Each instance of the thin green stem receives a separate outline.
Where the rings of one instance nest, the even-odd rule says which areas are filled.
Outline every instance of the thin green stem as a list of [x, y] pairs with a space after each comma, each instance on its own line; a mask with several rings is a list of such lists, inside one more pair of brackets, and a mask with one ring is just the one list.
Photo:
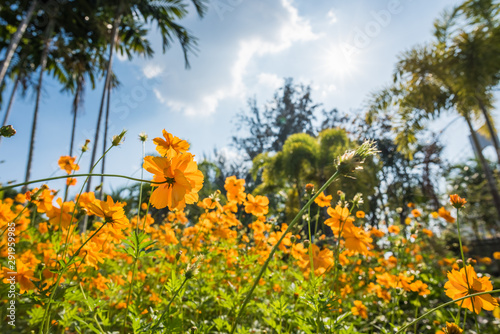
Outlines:
[[485, 294], [489, 294], [500, 293], [500, 289], [495, 289], [497, 290], [486, 291], [480, 292], [462, 297], [445, 303], [438, 306], [432, 309], [425, 313], [421, 316], [410, 323], [402, 327], [395, 333], [397, 334], [401, 333], [411, 326], [416, 322], [417, 322], [438, 310], [442, 308], [452, 304], [466, 299], [475, 297], [480, 296]]
[[[138, 247], [136, 250], [136, 256], [134, 259], [133, 269], [132, 274], [131, 280], [128, 293], [126, 305], [125, 316], [122, 329], [122, 332], [125, 333], [126, 326], [129, 308], [129, 305], [132, 292], [133, 284], [135, 276], [137, 265], [137, 257]], [[137, 235], [136, 233], [136, 237], [137, 239]]]
[[182, 289], [186, 282], [187, 282], [189, 278], [187, 277], [185, 277], [185, 278], [181, 285], [176, 291], [172, 297], [165, 310], [161, 315], [157, 323], [156, 324], [152, 329], [153, 331], [157, 329], [166, 313], [168, 312], [171, 305], [174, 300]]
[[236, 317], [233, 322], [232, 327], [230, 334], [234, 333], [238, 322], [255, 289], [268, 266], [276, 251], [283, 240], [286, 236], [292, 229], [295, 225], [302, 217], [317, 197], [334, 181], [340, 176], [340, 172], [336, 171], [330, 178], [318, 191], [305, 205], [294, 218], [286, 230], [278, 241], [273, 247], [269, 255], [264, 264], [261, 268], [251, 288], [247, 294]]
[[[86, 174], [75, 174], [70, 177], [90, 177], [94, 176], [115, 177], [122, 178], [134, 181], [142, 182], [146, 182], [152, 184], [163, 184], [169, 181], [156, 182], [149, 180], [140, 179], [122, 175], [114, 174], [96, 174], [88, 173]], [[34, 183], [37, 183], [49, 181], [68, 178], [67, 174], [66, 176], [60, 176], [52, 177], [25, 182], [7, 186], [0, 188], [0, 191], [2, 191], [13, 188]]]
[[[84, 290], [82, 286], [81, 282], [79, 283], [80, 289], [81, 291], [85, 301], [88, 307], [90, 312], [94, 312], [93, 311], [84, 292]], [[101, 331], [102, 333], [106, 333], [105, 332], [102, 328], [98, 321], [96, 313], [94, 313], [94, 319], [96, 322], [96, 324]]]
[[[142, 202], [142, 195], [143, 183], [141, 180], [140, 184], [139, 201], [138, 207], [137, 220], [136, 233], [138, 234], [139, 227], [140, 217]], [[142, 145], [142, 158], [144, 161], [145, 153], [145, 143], [143, 140]], [[141, 165], [141, 179], [143, 179], [144, 168]], [[145, 214], [147, 217], [147, 212]]]
[[57, 273], [58, 277], [56, 282], [53, 288], [54, 290], [50, 293], [48, 303], [47, 301], [47, 306], [42, 323], [40, 329], [40, 333], [43, 333], [44, 324], [47, 320], [47, 334], [48, 334], [48, 329], [49, 319], [45, 319], [49, 316], [51, 303], [52, 303], [52, 299], [56, 292], [58, 288], [61, 278], [64, 273], [70, 266], [72, 262], [78, 255], [82, 248], [107, 224], [107, 222], [104, 222], [78, 249], [70, 258], [67, 263], [68, 264]]

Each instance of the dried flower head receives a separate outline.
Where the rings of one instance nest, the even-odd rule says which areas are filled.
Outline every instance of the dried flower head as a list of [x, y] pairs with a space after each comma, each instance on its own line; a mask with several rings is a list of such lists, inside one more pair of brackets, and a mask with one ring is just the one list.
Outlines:
[[378, 151], [376, 148], [374, 141], [366, 141], [355, 150], [346, 151], [345, 153], [336, 160], [335, 164], [339, 172], [344, 175], [348, 175], [358, 169], [362, 169], [362, 165], [365, 159], [377, 153]]
[[139, 140], [142, 142], [146, 142], [148, 138], [148, 136], [145, 132], [141, 132], [139, 135]]

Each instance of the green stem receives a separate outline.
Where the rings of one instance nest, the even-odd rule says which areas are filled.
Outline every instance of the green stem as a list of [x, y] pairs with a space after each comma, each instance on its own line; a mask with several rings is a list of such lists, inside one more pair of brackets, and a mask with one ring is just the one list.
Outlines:
[[[134, 260], [132, 275], [127, 298], [126, 307], [125, 316], [122, 329], [122, 332], [125, 333], [126, 326], [129, 308], [129, 306], [132, 290], [137, 264], [137, 258], [138, 254], [137, 253], [139, 248], [137, 246], [136, 255], [136, 256]], [[136, 237], [137, 239], [137, 235], [136, 233]]]
[[286, 236], [292, 229], [297, 222], [301, 219], [305, 212], [311, 205], [318, 196], [334, 181], [340, 176], [340, 172], [336, 171], [330, 178], [318, 191], [305, 205], [294, 218], [286, 230], [278, 241], [273, 247], [268, 257], [257, 276], [251, 288], [247, 294], [235, 319], [233, 322], [232, 327], [230, 334], [234, 333], [238, 322], [255, 289], [268, 266], [274, 254], [283, 240]]
[[[89, 307], [89, 311], [92, 312], [93, 312], [92, 308], [90, 306], [87, 298], [84, 292], [84, 290], [82, 286], [81, 281], [79, 285], [82, 292], [82, 294], [87, 305]], [[98, 321], [96, 313], [94, 313], [94, 319], [96, 322], [96, 324], [101, 331], [102, 333], [106, 333], [105, 332], [102, 328]]]
[[[168, 182], [167, 180], [160, 182], [155, 182], [148, 180], [140, 179], [122, 175], [114, 174], [94, 174], [89, 173], [85, 174], [75, 174], [70, 177], [90, 177], [94, 176], [115, 177], [122, 178], [134, 181], [151, 183], [152, 184], [163, 184]], [[2, 191], [13, 188], [34, 183], [49, 181], [68, 178], [67, 174], [66, 176], [60, 176], [52, 177], [25, 182], [7, 186], [0, 188], [0, 191]]]
[[151, 329], [154, 331], [157, 329], [166, 313], [169, 311], [170, 306], [174, 300], [185, 284], [188, 280], [190, 278], [186, 277], [179, 288], [176, 291], [172, 297], [165, 310], [160, 317], [158, 321], [154, 327]]
[[423, 315], [416, 319], [412, 322], [404, 326], [395, 333], [397, 334], [401, 333], [405, 330], [416, 322], [417, 322], [431, 314], [436, 311], [442, 308], [452, 304], [466, 299], [475, 297], [480, 296], [485, 294], [489, 294], [500, 293], [500, 289], [495, 289], [497, 290], [486, 291], [480, 292], [462, 297], [448, 302], [440, 305], [439, 306], [434, 308], [423, 314]]
[[49, 298], [40, 329], [40, 333], [44, 333], [43, 332], [44, 325], [47, 320], [47, 334], [49, 334], [48, 331], [49, 319], [45, 320], [49, 315], [50, 306], [52, 302], [52, 299], [56, 292], [60, 281], [62, 276], [67, 269], [69, 269], [71, 262], [76, 258], [83, 247], [107, 224], [107, 222], [105, 222], [78, 248], [78, 249], [70, 258], [67, 263], [68, 265], [63, 268], [57, 273], [58, 277], [56, 282], [53, 288], [55, 291], [51, 292]]

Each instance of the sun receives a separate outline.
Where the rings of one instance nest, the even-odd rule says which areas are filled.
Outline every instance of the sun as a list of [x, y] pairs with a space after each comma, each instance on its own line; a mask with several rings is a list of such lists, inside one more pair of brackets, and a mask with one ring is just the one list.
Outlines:
[[344, 45], [342, 43], [333, 45], [323, 48], [320, 57], [320, 65], [327, 75], [333, 75], [341, 79], [346, 79], [355, 75], [360, 69], [359, 55], [356, 51], [351, 49], [348, 45]]

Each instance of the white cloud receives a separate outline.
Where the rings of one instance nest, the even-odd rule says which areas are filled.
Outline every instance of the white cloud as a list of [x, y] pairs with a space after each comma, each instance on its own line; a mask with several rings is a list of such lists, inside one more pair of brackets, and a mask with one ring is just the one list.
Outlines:
[[332, 24], [336, 23], [338, 20], [337, 16], [334, 10], [332, 8], [327, 14], [328, 20], [329, 18], [329, 23]]
[[267, 73], [261, 73], [257, 76], [259, 85], [263, 85], [270, 89], [274, 90], [283, 85], [283, 79], [279, 77], [275, 74]]
[[[251, 28], [253, 23], [248, 22], [248, 27], [240, 28], [233, 37], [231, 48], [227, 45], [230, 41], [221, 46], [224, 41], [220, 39], [216, 41], [219, 48], [215, 48], [212, 55], [213, 63], [209, 66], [215, 66], [219, 71], [213, 81], [209, 83], [203, 82], [204, 78], [199, 76], [189, 78], [194, 81], [189, 95], [184, 92], [175, 95], [175, 99], [169, 98], [166, 104], [174, 110], [189, 115], [209, 115], [216, 111], [222, 100], [233, 98], [245, 98], [250, 90], [246, 81], [252, 81], [256, 78], [259, 82], [275, 87], [281, 80], [275, 74], [264, 73], [253, 79], [248, 76], [248, 70], [250, 66], [257, 66], [256, 61], [271, 55], [277, 54], [291, 48], [294, 44], [318, 39], [320, 36], [313, 32], [310, 21], [300, 16], [298, 10], [293, 5], [292, 0], [280, 0], [268, 5], [279, 7], [279, 15], [273, 15], [271, 20], [265, 21], [270, 27], [260, 27], [256, 30]], [[240, 11], [234, 11], [232, 15], [240, 15], [242, 19], [246, 14], [242, 7]], [[222, 57], [214, 57], [215, 53], [220, 54], [220, 48], [228, 49]], [[255, 11], [267, 10], [259, 7], [250, 8]], [[237, 17], [231, 17], [238, 23]], [[203, 73], [205, 77], [210, 70]], [[176, 85], [171, 81], [169, 85]], [[248, 3], [249, 6], [255, 5]]]
[[156, 77], [163, 73], [164, 69], [160, 66], [156, 64], [150, 63], [144, 66], [142, 70], [145, 77], [149, 79]]

